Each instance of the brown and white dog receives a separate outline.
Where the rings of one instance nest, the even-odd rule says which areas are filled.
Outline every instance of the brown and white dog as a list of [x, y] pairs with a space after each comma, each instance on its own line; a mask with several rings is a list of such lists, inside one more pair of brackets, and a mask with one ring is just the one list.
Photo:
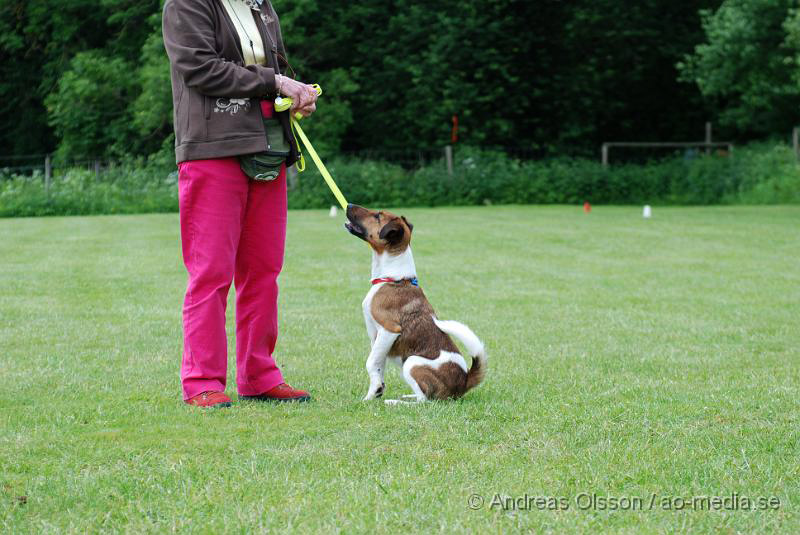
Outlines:
[[[410, 246], [413, 226], [403, 217], [384, 211], [372, 211], [351, 203], [347, 208], [345, 228], [352, 234], [366, 241], [372, 249], [372, 286], [362, 304], [367, 331], [371, 342], [371, 350], [366, 363], [370, 384], [364, 401], [380, 397], [385, 390], [384, 375], [387, 358], [401, 361], [403, 377], [414, 393], [412, 397], [419, 401], [460, 397], [483, 380], [487, 365], [487, 357], [483, 344], [467, 326], [455, 321], [440, 321], [417, 283], [415, 266]], [[466, 348], [473, 360], [469, 369], [450, 335], [459, 340]]]

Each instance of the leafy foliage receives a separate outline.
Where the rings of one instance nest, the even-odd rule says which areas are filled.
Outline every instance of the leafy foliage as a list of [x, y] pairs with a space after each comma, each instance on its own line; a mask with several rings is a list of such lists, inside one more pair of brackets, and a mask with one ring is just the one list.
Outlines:
[[[0, 142], [4, 153], [40, 153], [53, 148], [57, 142], [57, 138], [49, 127], [44, 102], [45, 97], [51, 93], [77, 53], [101, 46], [109, 36], [104, 27], [105, 12], [97, 7], [95, 0], [73, 0], [66, 2], [55, 0], [4, 0], [0, 5], [0, 125]], [[104, 125], [93, 125], [96, 130]]]
[[715, 11], [705, 10], [701, 12], [707, 41], [696, 46], [695, 51], [679, 64], [683, 79], [695, 82], [704, 95], [715, 100], [719, 108], [721, 121], [741, 131], [762, 135], [778, 132], [786, 133], [797, 123], [800, 104], [800, 19], [795, 0], [727, 0]]
[[[322, 84], [325, 92], [316, 115], [303, 126], [322, 153], [331, 155], [340, 151], [436, 148], [450, 142], [453, 115], [459, 118], [459, 144], [485, 147], [513, 147], [527, 151], [528, 156], [595, 156], [600, 141], [699, 139], [703, 121], [715, 120], [715, 135], [741, 141], [786, 135], [797, 122], [800, 105], [800, 11], [792, 0], [699, 0], [688, 5], [665, 0], [619, 1], [494, 0], [428, 3], [370, 0], [359, 3], [273, 0], [281, 20], [293, 76]], [[13, 154], [57, 151], [65, 159], [155, 155], [163, 161], [172, 151], [172, 105], [168, 63], [161, 38], [160, 12], [163, 0], [77, 0], [70, 2], [9, 0], [0, 7], [0, 142]]]
[[133, 99], [135, 80], [130, 77], [131, 66], [121, 58], [109, 57], [98, 51], [80, 52], [73, 58], [70, 68], [59, 81], [57, 90], [49, 95], [46, 100], [50, 121], [61, 141], [58, 150], [59, 156], [84, 158], [99, 154], [118, 156], [125, 152], [129, 139], [134, 138], [127, 109]]
[[[469, 145], [519, 147], [541, 155], [594, 153], [599, 142], [611, 139], [664, 139], [697, 138], [708, 115], [697, 88], [677, 82], [676, 62], [700, 41], [702, 34], [697, 9], [718, 7], [718, 0], [701, 0], [687, 6], [665, 0], [633, 2], [579, 0], [575, 2], [505, 0], [423, 3], [375, 0], [354, 3], [313, 0], [275, 0], [291, 63], [299, 79], [321, 83], [325, 91], [317, 114], [305, 127], [324, 151], [442, 146], [450, 140], [453, 116], [458, 115], [460, 142]], [[0, 120], [6, 126], [1, 141], [15, 153], [39, 153], [59, 148], [59, 154], [72, 158], [105, 157], [125, 152], [136, 156], [169, 149], [172, 117], [168, 64], [161, 42], [160, 0], [77, 0], [70, 2], [9, 0], [0, 7]]]
[[472, 2], [411, 3], [388, 0], [326, 5], [310, 0], [298, 3], [275, 0], [285, 28], [284, 35], [299, 72], [305, 79], [316, 79], [333, 66], [344, 69], [359, 85], [356, 120], [343, 142], [347, 149], [440, 146], [450, 141], [452, 115], [458, 115], [460, 141], [470, 145], [527, 147], [539, 154], [595, 152], [597, 144], [608, 139], [659, 139], [697, 138], [707, 117], [697, 89], [677, 82], [676, 61], [699, 41], [702, 35], [696, 8], [716, 6], [716, 2], [698, 2], [695, 8], [662, 0], [645, 2], [589, 1], [574, 2], [503, 0]]

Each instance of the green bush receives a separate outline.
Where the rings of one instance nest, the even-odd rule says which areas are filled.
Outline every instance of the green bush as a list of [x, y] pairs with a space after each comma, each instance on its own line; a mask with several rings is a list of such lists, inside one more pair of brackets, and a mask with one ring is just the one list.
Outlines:
[[140, 161], [104, 170], [100, 179], [91, 171], [80, 168], [73, 168], [53, 177], [50, 189], [46, 191], [43, 174], [35, 172], [33, 176], [13, 175], [4, 177], [0, 172], [0, 217], [20, 217], [29, 216], [164, 212], [172, 212], [178, 210], [177, 187], [177, 172], [169, 173], [158, 167], [145, 165]]
[[[800, 203], [800, 170], [791, 149], [783, 145], [754, 145], [737, 149], [734, 155], [717, 154], [674, 157], [645, 164], [618, 164], [604, 168], [597, 161], [582, 159], [555, 159], [539, 161], [521, 161], [510, 159], [498, 152], [459, 148], [456, 153], [453, 175], [447, 175], [444, 160], [408, 172], [398, 165], [356, 160], [333, 160], [328, 167], [348, 200], [361, 204], [376, 206], [415, 206], [501, 204], [575, 204], [587, 201], [596, 204], [727, 204]], [[312, 168], [300, 175], [296, 186], [290, 193], [290, 206], [294, 208], [321, 208], [335, 202], [318, 172]]]
[[[737, 148], [733, 155], [698, 155], [665, 159], [647, 164], [617, 164], [604, 168], [595, 160], [561, 158], [538, 161], [521, 161], [509, 158], [501, 152], [459, 147], [456, 151], [453, 175], [447, 174], [443, 159], [412, 171], [387, 162], [351, 159], [333, 159], [327, 165], [349, 201], [369, 206], [418, 206], [504, 204], [577, 204], [587, 201], [595, 204], [757, 204], [800, 203], [800, 168], [791, 149], [784, 145], [760, 144]], [[178, 210], [177, 175], [168, 156], [134, 161], [104, 171], [99, 181], [92, 171], [74, 168], [54, 178], [50, 191], [46, 193], [42, 175], [0, 177], [0, 216], [159, 212]], [[318, 171], [309, 162], [308, 170], [290, 181], [289, 204], [291, 208], [324, 208], [336, 202]]]
[[723, 195], [722, 202], [742, 204], [761, 204], [800, 203], [800, 169], [795, 162], [795, 156], [789, 147], [782, 145], [762, 145], [755, 148], [744, 151], [741, 158], [737, 155], [738, 183]]

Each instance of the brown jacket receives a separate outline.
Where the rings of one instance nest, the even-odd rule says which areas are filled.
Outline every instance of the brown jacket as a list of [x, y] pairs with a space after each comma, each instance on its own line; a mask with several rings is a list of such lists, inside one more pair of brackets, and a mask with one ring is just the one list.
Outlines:
[[[273, 99], [276, 95], [275, 74], [284, 72], [285, 62], [279, 64], [278, 55], [286, 57], [277, 16], [269, 0], [265, 0], [258, 12], [252, 12], [259, 30], [267, 57], [268, 66], [256, 65], [245, 66], [238, 33], [220, 0], [166, 0], [163, 11], [162, 26], [165, 48], [170, 59], [174, 116], [176, 161], [217, 158], [267, 151], [267, 141], [261, 117], [260, 99]], [[292, 150], [286, 165], [291, 165], [298, 158], [298, 149], [289, 128], [289, 112], [276, 114], [284, 126], [284, 132], [291, 141]]]

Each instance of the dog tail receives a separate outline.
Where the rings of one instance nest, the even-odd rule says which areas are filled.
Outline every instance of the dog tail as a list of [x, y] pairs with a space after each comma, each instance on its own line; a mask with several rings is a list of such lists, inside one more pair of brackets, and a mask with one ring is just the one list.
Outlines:
[[452, 336], [459, 340], [466, 348], [469, 354], [472, 358], [472, 364], [467, 374], [466, 385], [466, 390], [469, 390], [479, 385], [483, 380], [487, 371], [488, 357], [486, 353], [484, 345], [481, 341], [470, 328], [460, 322], [448, 320], [439, 320], [434, 317], [434, 322], [438, 328], [447, 334]]

